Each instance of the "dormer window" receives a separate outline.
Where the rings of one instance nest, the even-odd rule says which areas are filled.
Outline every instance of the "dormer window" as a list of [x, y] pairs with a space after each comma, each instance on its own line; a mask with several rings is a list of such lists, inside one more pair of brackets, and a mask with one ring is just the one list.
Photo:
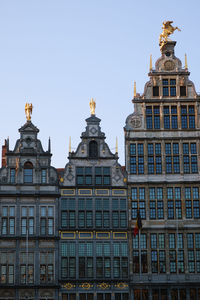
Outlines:
[[186, 86], [180, 86], [180, 95], [181, 97], [186, 96]]
[[32, 183], [33, 181], [33, 166], [31, 162], [26, 162], [24, 165], [24, 183]]
[[163, 90], [163, 97], [169, 96], [174, 97], [176, 96], [176, 79], [164, 79], [162, 80]]
[[98, 156], [98, 145], [96, 141], [91, 141], [89, 144], [89, 157], [92, 158], [97, 158]]

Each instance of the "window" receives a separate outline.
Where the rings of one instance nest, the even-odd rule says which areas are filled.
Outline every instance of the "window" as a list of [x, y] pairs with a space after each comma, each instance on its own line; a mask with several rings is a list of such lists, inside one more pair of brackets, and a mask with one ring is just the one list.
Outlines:
[[33, 181], [33, 166], [31, 162], [26, 162], [24, 165], [24, 183], [32, 183]]
[[136, 144], [130, 144], [130, 173], [133, 174], [137, 174], [136, 163]]
[[163, 97], [169, 96], [173, 97], [176, 96], [176, 79], [164, 79], [162, 80], [163, 88]]
[[76, 170], [76, 179], [77, 185], [91, 185], [92, 183], [92, 167], [77, 167]]
[[2, 206], [2, 215], [1, 213], [2, 218], [1, 227], [1, 231], [2, 235], [11, 235], [15, 234], [15, 207], [13, 206]]
[[82, 278], [92, 278], [93, 276], [93, 244], [91, 243], [79, 243], [79, 247], [78, 251], [79, 257], [79, 277]]
[[138, 174], [144, 174], [144, 145], [142, 144], [137, 144], [138, 158]]
[[102, 243], [98, 242], [97, 244], [96, 242], [96, 277], [99, 278], [110, 278], [111, 276], [111, 254], [110, 243]]
[[171, 106], [171, 123], [172, 129], [176, 129], [178, 128], [177, 113], [177, 106]]
[[14, 284], [14, 279], [15, 261], [15, 255], [17, 255], [13, 252], [6, 251], [8, 252], [0, 252], [0, 283], [3, 284]]
[[180, 173], [180, 169], [179, 154], [179, 144], [177, 143], [166, 143], [165, 146], [166, 164], [166, 173], [169, 174], [173, 173], [174, 174]]
[[23, 252], [21, 252], [20, 255], [20, 282], [23, 284], [34, 283], [34, 253], [28, 252], [29, 253]]
[[33, 235], [34, 233], [34, 207], [32, 206], [22, 206], [21, 209], [21, 233], [22, 235], [26, 235], [28, 229], [28, 234]]
[[180, 86], [180, 96], [182, 97], [186, 96], [186, 86]]
[[89, 157], [92, 158], [97, 158], [98, 156], [98, 145], [96, 141], [90, 141], [89, 146]]
[[160, 108], [161, 107], [157, 106], [152, 107], [154, 108], [154, 129], [160, 129]]
[[41, 206], [40, 209], [40, 234], [43, 235], [53, 235], [54, 231], [54, 207], [52, 206]]
[[74, 242], [62, 242], [61, 245], [61, 275], [62, 279], [73, 278], [77, 277], [76, 276], [76, 247]]
[[137, 193], [137, 188], [132, 188], [132, 218], [135, 219], [136, 219], [137, 215], [137, 211], [139, 207], [140, 213], [140, 215], [142, 219], [146, 219], [146, 211], [145, 194], [145, 188], [138, 188], [138, 192]]
[[46, 169], [42, 169], [41, 172], [41, 183], [45, 184], [46, 182], [47, 184], [47, 170]]
[[152, 108], [151, 106], [147, 106], [146, 109], [146, 125], [147, 129], [152, 129], [153, 127], [153, 122], [152, 124], [153, 119], [152, 112]]
[[127, 226], [127, 221], [126, 204], [126, 199], [124, 198], [120, 199], [116, 198], [113, 198], [112, 201], [112, 224], [113, 228], [126, 228]]
[[159, 94], [159, 86], [154, 86], [153, 89], [153, 96], [156, 97], [157, 96], [158, 98]]
[[74, 228], [76, 223], [75, 214], [75, 209], [76, 205], [75, 198], [65, 198], [61, 199], [61, 226], [65, 228], [66, 227], [70, 228]]
[[86, 198], [79, 198], [78, 201], [78, 224], [79, 228], [91, 228], [93, 225], [93, 219], [92, 202], [92, 198], [84, 199]]
[[[95, 201], [96, 209], [96, 213], [95, 220], [97, 229], [98, 228], [109, 228], [110, 226], [110, 211], [109, 213], [110, 206], [109, 199], [107, 198], [96, 198]], [[116, 219], [116, 212], [113, 212], [113, 219]]]
[[169, 252], [170, 268], [170, 273], [176, 273], [176, 255], [175, 244], [176, 246], [175, 239], [175, 234], [173, 233], [174, 234], [169, 234]]
[[148, 174], [154, 174], [154, 149], [153, 144], [148, 144]]
[[181, 117], [182, 129], [194, 129], [195, 127], [195, 112], [194, 105], [187, 106], [185, 105], [183, 106], [181, 106]]
[[95, 185], [110, 185], [110, 167], [95, 167]]
[[15, 183], [16, 178], [15, 180], [16, 173], [16, 170], [13, 168], [11, 168], [10, 171], [10, 181], [11, 183]]
[[126, 242], [122, 242], [120, 243], [118, 242], [114, 242], [113, 245], [113, 274], [114, 278], [128, 278], [128, 246]]
[[165, 106], [163, 107], [164, 113], [164, 129], [170, 129], [170, 117], [169, 106]]
[[40, 283], [52, 283], [54, 279], [54, 253], [52, 252], [41, 252], [40, 255]]
[[149, 197], [150, 215], [150, 219], [162, 219], [164, 218], [163, 203], [163, 189], [161, 188], [154, 188], [150, 187], [149, 190]]

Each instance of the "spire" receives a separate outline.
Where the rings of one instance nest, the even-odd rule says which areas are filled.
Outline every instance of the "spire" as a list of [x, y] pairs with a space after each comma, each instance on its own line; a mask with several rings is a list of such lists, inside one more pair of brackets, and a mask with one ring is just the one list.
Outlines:
[[71, 135], [69, 138], [69, 153], [71, 153]]
[[188, 69], [187, 59], [187, 55], [185, 53], [185, 69]]
[[136, 82], [134, 80], [134, 97], [136, 97]]
[[115, 153], [118, 153], [118, 140], [116, 136], [116, 148]]
[[49, 136], [48, 145], [48, 151], [50, 154], [51, 150], [51, 140]]
[[152, 53], [150, 56], [150, 68], [149, 68], [151, 72], [152, 68]]

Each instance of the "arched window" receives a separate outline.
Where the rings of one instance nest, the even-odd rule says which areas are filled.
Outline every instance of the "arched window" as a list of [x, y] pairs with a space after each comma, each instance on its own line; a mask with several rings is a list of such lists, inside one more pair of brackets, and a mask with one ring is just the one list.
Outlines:
[[33, 181], [33, 166], [31, 162], [26, 162], [24, 165], [24, 183], [32, 183]]
[[89, 144], [89, 157], [92, 158], [97, 158], [98, 156], [98, 145], [96, 141], [91, 141]]

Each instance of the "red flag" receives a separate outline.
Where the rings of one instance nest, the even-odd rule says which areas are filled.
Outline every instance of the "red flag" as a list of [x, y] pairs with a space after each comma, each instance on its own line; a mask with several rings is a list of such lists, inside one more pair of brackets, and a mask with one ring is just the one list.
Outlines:
[[133, 233], [134, 237], [139, 233], [139, 231], [142, 227], [142, 222], [139, 210], [138, 209], [136, 223]]

